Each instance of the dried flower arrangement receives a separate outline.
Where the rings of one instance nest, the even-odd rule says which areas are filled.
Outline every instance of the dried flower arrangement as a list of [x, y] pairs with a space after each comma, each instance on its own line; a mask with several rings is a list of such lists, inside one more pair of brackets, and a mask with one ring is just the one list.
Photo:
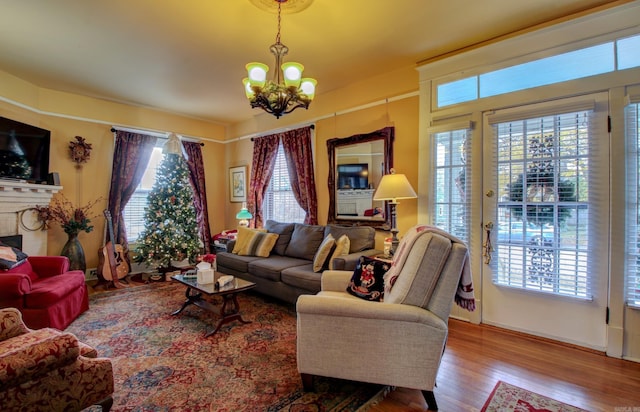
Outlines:
[[88, 203], [83, 206], [77, 207], [62, 194], [58, 193], [54, 197], [50, 206], [42, 206], [36, 205], [36, 210], [38, 215], [38, 219], [48, 226], [51, 221], [57, 223], [63, 228], [64, 232], [70, 235], [76, 235], [82, 231], [89, 233], [93, 230], [93, 225], [91, 225], [91, 219], [99, 216], [90, 211], [101, 199], [101, 197]]

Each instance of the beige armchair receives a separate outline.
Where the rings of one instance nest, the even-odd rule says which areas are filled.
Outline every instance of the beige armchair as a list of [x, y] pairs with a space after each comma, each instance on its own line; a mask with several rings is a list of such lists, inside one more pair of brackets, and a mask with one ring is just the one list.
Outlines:
[[[397, 278], [393, 288], [385, 293], [384, 302], [374, 302], [355, 297], [345, 291], [353, 273], [348, 271], [324, 271], [322, 278], [322, 290], [316, 295], [302, 295], [297, 302], [297, 354], [298, 368], [306, 390], [313, 390], [313, 375], [417, 389], [421, 390], [430, 410], [438, 410], [433, 391], [448, 332], [447, 322], [454, 299], [469, 310], [474, 310], [473, 291], [469, 269], [467, 247], [456, 239], [439, 230], [422, 230], [414, 236], [413, 240], [399, 247], [399, 252], [404, 254], [404, 261], [399, 261], [397, 253], [395, 262]], [[461, 283], [463, 273], [466, 284]]]

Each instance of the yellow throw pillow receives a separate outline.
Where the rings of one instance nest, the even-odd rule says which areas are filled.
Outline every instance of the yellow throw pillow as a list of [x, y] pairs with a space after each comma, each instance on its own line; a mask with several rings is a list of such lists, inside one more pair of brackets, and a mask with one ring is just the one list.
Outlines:
[[252, 229], [244, 227], [238, 227], [238, 231], [234, 247], [232, 253], [237, 254], [240, 252], [253, 237], [255, 233], [265, 233], [267, 229]]
[[328, 266], [330, 270], [335, 270], [333, 263], [335, 258], [341, 255], [345, 255], [349, 254], [350, 248], [350, 240], [347, 235], [343, 234], [344, 235], [340, 236], [336, 242], [336, 246], [330, 258]]
[[335, 240], [331, 234], [328, 234], [322, 242], [319, 247], [314, 257], [313, 264], [313, 272], [320, 272], [325, 267], [325, 263], [327, 259], [335, 245]]
[[242, 246], [238, 253], [239, 256], [249, 256], [268, 257], [274, 247], [279, 235], [274, 233], [269, 233], [262, 231], [256, 231], [258, 230], [252, 232]]

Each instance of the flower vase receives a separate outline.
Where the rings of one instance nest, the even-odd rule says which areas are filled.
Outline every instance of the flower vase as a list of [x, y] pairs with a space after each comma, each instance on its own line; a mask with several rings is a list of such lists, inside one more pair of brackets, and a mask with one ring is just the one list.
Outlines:
[[78, 234], [68, 234], [68, 239], [62, 250], [60, 254], [69, 258], [70, 264], [70, 270], [82, 270], [84, 273], [86, 269], [86, 264], [84, 251], [80, 242], [78, 239]]

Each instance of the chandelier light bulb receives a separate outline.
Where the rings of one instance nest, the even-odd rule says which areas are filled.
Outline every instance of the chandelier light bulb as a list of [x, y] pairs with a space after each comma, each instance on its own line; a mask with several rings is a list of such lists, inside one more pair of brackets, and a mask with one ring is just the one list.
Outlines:
[[281, 68], [284, 75], [284, 79], [286, 87], [293, 87], [297, 90], [300, 84], [302, 77], [302, 73], [304, 69], [304, 65], [294, 62], [288, 62], [283, 64], [282, 64]]
[[267, 73], [269, 69], [267, 65], [261, 63], [253, 62], [246, 65], [249, 80], [252, 87], [256, 86], [261, 88], [265, 86]]
[[302, 78], [301, 81], [300, 88], [305, 95], [306, 95], [309, 101], [313, 100], [313, 99], [315, 95], [315, 90], [317, 83], [316, 79], [310, 78]]

